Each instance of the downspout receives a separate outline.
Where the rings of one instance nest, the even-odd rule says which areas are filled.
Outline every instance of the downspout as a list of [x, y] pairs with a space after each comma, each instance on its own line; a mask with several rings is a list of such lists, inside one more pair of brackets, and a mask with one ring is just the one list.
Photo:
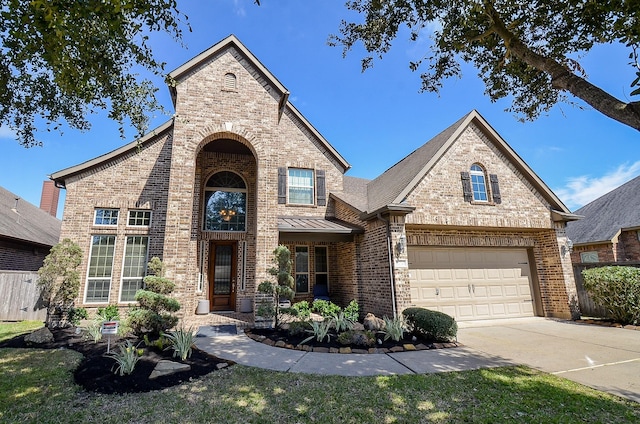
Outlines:
[[389, 266], [390, 275], [391, 291], [392, 305], [393, 319], [397, 318], [396, 300], [395, 293], [395, 286], [394, 269], [392, 257], [391, 237], [390, 222], [389, 220], [383, 218], [380, 212], [377, 213], [377, 218], [382, 221], [386, 223], [387, 243], [387, 247]]

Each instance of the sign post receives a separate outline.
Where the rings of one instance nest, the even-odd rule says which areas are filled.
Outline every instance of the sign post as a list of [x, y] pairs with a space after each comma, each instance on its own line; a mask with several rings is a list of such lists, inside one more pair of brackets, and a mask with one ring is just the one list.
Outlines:
[[116, 321], [106, 321], [102, 323], [101, 330], [101, 332], [104, 336], [104, 334], [108, 335], [108, 338], [107, 353], [110, 353], [110, 345], [111, 335], [113, 334], [117, 334], [118, 326], [118, 322]]

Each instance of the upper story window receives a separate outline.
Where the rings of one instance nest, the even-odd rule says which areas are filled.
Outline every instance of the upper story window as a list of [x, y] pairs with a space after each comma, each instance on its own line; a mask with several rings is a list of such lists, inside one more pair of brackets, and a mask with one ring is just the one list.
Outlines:
[[326, 206], [326, 198], [325, 171], [320, 169], [290, 168], [280, 167], [278, 170], [278, 203], [281, 204]]
[[204, 198], [204, 220], [203, 231], [246, 231], [246, 201], [247, 189], [244, 180], [237, 174], [227, 171], [223, 171], [217, 173], [210, 177], [206, 184]]
[[481, 166], [477, 164], [472, 164], [470, 171], [470, 175], [473, 198], [474, 201], [484, 202], [488, 202], [487, 188], [485, 174], [484, 170]]
[[149, 226], [151, 218], [151, 211], [147, 210], [130, 210], [129, 212], [127, 224], [129, 226]]
[[293, 204], [314, 205], [314, 174], [313, 170], [307, 169], [290, 168], [288, 171], [288, 197], [289, 203]]
[[99, 208], [95, 209], [94, 224], [96, 225], [113, 226], [117, 225], [119, 209], [107, 209]]
[[464, 200], [466, 202], [491, 205], [496, 205], [502, 202], [498, 178], [497, 174], [489, 174], [490, 191], [487, 183], [486, 170], [480, 165], [476, 163], [471, 166], [469, 171], [462, 171], [461, 176]]

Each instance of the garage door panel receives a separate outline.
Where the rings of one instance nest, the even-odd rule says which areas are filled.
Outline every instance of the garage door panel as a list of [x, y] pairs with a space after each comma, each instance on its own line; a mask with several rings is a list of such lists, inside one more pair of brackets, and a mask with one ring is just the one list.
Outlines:
[[408, 248], [412, 304], [443, 312], [453, 316], [458, 320], [484, 319], [506, 317], [532, 316], [534, 312], [530, 284], [530, 271], [526, 249], [454, 248], [414, 247]]
[[453, 287], [440, 287], [439, 290], [439, 297], [444, 300], [447, 299], [452, 300], [456, 298], [455, 293], [455, 288]]

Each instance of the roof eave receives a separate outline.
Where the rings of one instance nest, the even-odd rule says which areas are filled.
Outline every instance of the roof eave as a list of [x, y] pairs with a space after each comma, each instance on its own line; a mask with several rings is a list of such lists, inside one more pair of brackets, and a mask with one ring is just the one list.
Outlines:
[[406, 215], [413, 212], [416, 208], [416, 207], [403, 204], [388, 204], [370, 212], [364, 212], [360, 214], [359, 218], [364, 221], [366, 221], [377, 217], [380, 215], [389, 214], [402, 215]]
[[138, 139], [112, 151], [77, 165], [52, 173], [48, 178], [55, 182], [58, 187], [65, 188], [65, 180], [70, 176], [74, 175], [101, 164], [127, 153], [132, 150], [137, 148], [152, 139], [166, 132], [172, 128], [173, 124], [173, 118]]
[[556, 222], [567, 222], [576, 221], [584, 218], [584, 216], [551, 209], [551, 216], [553, 221]]

